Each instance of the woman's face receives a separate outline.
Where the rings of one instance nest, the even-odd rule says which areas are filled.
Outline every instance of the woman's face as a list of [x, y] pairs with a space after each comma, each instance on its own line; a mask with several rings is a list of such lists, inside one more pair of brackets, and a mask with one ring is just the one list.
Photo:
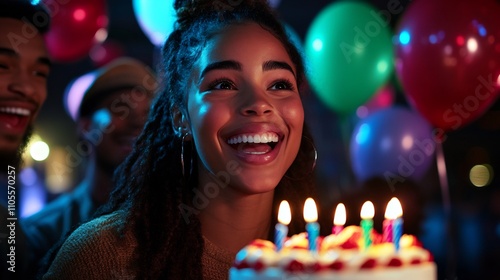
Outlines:
[[304, 111], [297, 87], [295, 67], [283, 46], [277, 38], [257, 24], [253, 23], [230, 26], [214, 36], [208, 43], [194, 67], [188, 98], [188, 118], [193, 139], [199, 155], [200, 189], [218, 178], [222, 188], [228, 187], [248, 194], [268, 192], [274, 189], [296, 157], [300, 144], [304, 119]]

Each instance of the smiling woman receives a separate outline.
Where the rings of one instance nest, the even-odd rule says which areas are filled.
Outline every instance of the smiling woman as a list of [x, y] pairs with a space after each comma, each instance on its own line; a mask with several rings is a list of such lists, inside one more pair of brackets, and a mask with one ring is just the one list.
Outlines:
[[[189, 129], [198, 152], [198, 156], [203, 163], [200, 167], [200, 184], [206, 184], [211, 175], [224, 168], [224, 162], [235, 160], [240, 166], [240, 172], [231, 178], [233, 187], [245, 193], [267, 193], [272, 199], [273, 193], [269, 192], [275, 188], [295, 158], [299, 148], [304, 120], [304, 113], [291, 60], [284, 47], [278, 39], [256, 23], [246, 23], [227, 27], [211, 38], [202, 52], [198, 63], [194, 63], [194, 71], [203, 73], [199, 79], [194, 79], [188, 94], [187, 115], [178, 119], [190, 120], [177, 125]], [[268, 134], [278, 140], [273, 146], [261, 142], [267, 138]], [[229, 145], [228, 140], [233, 138], [233, 144]], [[226, 195], [235, 195], [228, 191]], [[220, 199], [226, 199], [221, 194]]]
[[[311, 138], [305, 125], [300, 91], [304, 75], [302, 62], [297, 50], [290, 42], [282, 26], [265, 1], [231, 1], [234, 5], [220, 6], [218, 1], [175, 1], [179, 21], [163, 47], [163, 87], [152, 107], [148, 121], [131, 154], [117, 173], [117, 186], [108, 205], [100, 212], [101, 216], [77, 229], [51, 256], [55, 259], [43, 279], [106, 279], [118, 276], [142, 279], [227, 279], [229, 270], [237, 252], [255, 238], [272, 238], [279, 201], [285, 199], [289, 201], [292, 209], [300, 209], [306, 197], [311, 195], [313, 187], [310, 152]], [[290, 225], [290, 232], [301, 232], [305, 225], [301, 220], [294, 220]]]

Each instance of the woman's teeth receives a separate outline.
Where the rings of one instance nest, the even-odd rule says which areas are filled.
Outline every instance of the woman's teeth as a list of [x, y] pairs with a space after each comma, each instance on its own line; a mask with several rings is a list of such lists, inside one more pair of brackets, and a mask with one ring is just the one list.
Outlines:
[[279, 139], [278, 135], [274, 133], [263, 133], [261, 134], [245, 134], [232, 137], [228, 140], [228, 144], [253, 143], [269, 143], [273, 142], [277, 143]]

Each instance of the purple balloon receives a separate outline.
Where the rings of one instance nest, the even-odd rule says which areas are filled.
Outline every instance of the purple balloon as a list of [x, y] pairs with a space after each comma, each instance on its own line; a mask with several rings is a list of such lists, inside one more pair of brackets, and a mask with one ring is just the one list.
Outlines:
[[390, 107], [376, 112], [361, 120], [356, 126], [351, 137], [350, 148], [351, 164], [355, 175], [361, 181], [376, 177], [384, 177], [391, 186], [398, 182], [402, 182], [407, 179], [418, 180], [424, 175], [434, 160], [434, 154], [436, 143], [432, 133], [432, 128], [426, 120], [417, 113], [402, 107]]

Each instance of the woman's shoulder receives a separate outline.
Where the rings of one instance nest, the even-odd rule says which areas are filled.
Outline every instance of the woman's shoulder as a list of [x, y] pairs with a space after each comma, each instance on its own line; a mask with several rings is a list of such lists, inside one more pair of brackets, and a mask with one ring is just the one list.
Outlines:
[[119, 234], [124, 226], [126, 221], [127, 213], [123, 210], [118, 210], [108, 214], [104, 215], [93, 219], [79, 226], [71, 235], [77, 237], [82, 236], [87, 239], [94, 237], [100, 237], [104, 235], [114, 236]]
[[107, 249], [111, 249], [114, 251], [120, 249], [120, 245], [124, 245], [125, 242], [127, 248], [131, 248], [133, 244], [134, 239], [130, 231], [125, 228], [127, 213], [123, 210], [119, 210], [109, 214], [101, 216], [83, 224], [72, 233], [64, 243], [78, 248], [91, 247], [93, 252], [101, 252]]
[[101, 277], [106, 276], [115, 277], [115, 274], [120, 275], [129, 270], [133, 261], [133, 252], [136, 246], [136, 242], [130, 231], [122, 230], [126, 217], [126, 212], [121, 210], [94, 219], [78, 227], [66, 240], [58, 252], [47, 273], [43, 279], [93, 279], [97, 276]]

